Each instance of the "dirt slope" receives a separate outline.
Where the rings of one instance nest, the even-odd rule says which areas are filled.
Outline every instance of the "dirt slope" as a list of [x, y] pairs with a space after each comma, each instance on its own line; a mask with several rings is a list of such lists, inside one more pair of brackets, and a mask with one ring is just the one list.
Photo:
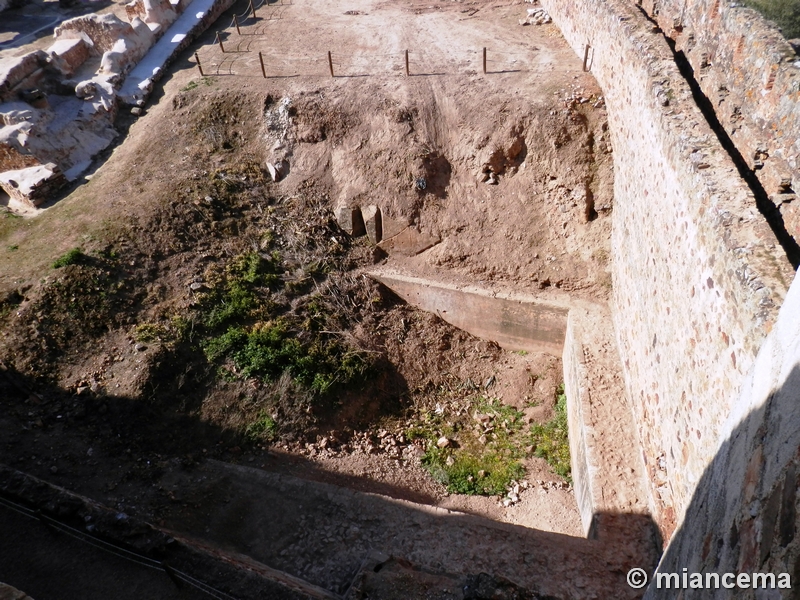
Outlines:
[[[355, 1], [322, 4], [301, 0], [259, 8], [257, 19], [222, 34], [227, 53], [221, 54], [210, 33], [176, 65], [142, 118], [120, 117], [126, 136], [83, 185], [32, 220], [0, 216], [0, 255], [2, 396], [0, 460], [115, 505], [158, 519], [191, 509], [190, 503], [176, 503], [160, 481], [164, 472], [190, 466], [208, 456], [457, 509], [538, 528], [578, 535], [578, 516], [571, 496], [541, 458], [524, 457], [531, 485], [512, 506], [498, 505], [497, 499], [451, 495], [420, 466], [421, 447], [404, 441], [399, 454], [381, 442], [381, 431], [397, 437], [440, 404], [445, 421], [482, 393], [524, 413], [526, 422], [546, 422], [554, 413], [561, 363], [552, 357], [509, 353], [411, 309], [359, 273], [379, 261], [443, 278], [552, 296], [604, 300], [610, 289], [607, 261], [613, 173], [600, 90], [551, 25], [522, 27], [526, 3]], [[247, 376], [236, 350], [215, 355], [208, 349], [234, 327], [249, 335], [274, 328], [284, 322], [300, 344], [368, 357], [372, 370], [334, 388], [323, 403], [288, 377]], [[416, 256], [382, 250], [341, 230], [332, 211], [339, 205], [380, 206], [386, 227], [408, 227], [439, 242]], [[212, 301], [230, 306], [235, 277], [246, 278], [246, 296], [261, 304], [214, 330]], [[73, 264], [54, 270], [53, 261], [75, 247], [82, 253]], [[252, 277], [235, 265], [254, 254], [260, 257]], [[285, 178], [273, 183], [266, 165], [282, 162]], [[201, 79], [189, 59], [197, 49], [208, 78]], [[327, 50], [333, 50], [335, 79], [327, 75]], [[263, 51], [269, 78], [261, 77], [257, 51]], [[411, 77], [404, 76], [404, 49], [409, 49]], [[487, 47], [489, 74], [482, 73], [482, 47]]]

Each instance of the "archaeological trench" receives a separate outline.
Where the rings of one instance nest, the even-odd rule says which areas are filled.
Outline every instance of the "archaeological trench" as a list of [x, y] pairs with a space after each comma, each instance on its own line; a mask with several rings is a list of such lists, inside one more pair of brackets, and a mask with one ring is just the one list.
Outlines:
[[800, 541], [797, 537], [800, 465], [800, 288], [792, 282], [800, 257], [800, 45], [756, 11], [728, 0], [425, 0], [160, 0], [108, 1], [0, 0], [0, 530], [0, 598], [438, 599], [798, 598]]

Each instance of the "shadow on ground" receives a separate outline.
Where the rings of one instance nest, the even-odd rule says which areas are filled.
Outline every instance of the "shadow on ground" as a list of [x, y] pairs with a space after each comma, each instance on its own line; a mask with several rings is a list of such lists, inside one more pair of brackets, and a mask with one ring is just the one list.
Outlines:
[[[80, 398], [84, 411], [71, 408], [74, 397], [64, 391], [37, 385], [7, 367], [0, 376], [0, 431], [5, 442], [0, 449], [0, 461], [101, 502], [128, 518], [137, 518], [206, 542], [224, 551], [244, 556], [339, 595], [346, 594], [370, 557], [387, 554], [426, 572], [462, 576], [488, 573], [548, 597], [638, 597], [624, 582], [630, 566], [653, 566], [658, 555], [648, 517], [615, 515], [626, 536], [604, 536], [589, 540], [524, 528], [395, 498], [403, 493], [389, 485], [372, 493], [360, 491], [359, 477], [334, 477], [335, 485], [268, 471], [273, 455], [258, 448], [249, 448], [238, 434], [199, 420], [185, 404], [158, 404], [127, 398]], [[129, 597], [96, 587], [92, 569], [79, 569], [84, 551], [72, 552], [70, 542], [41, 550], [47, 538], [13, 515], [1, 515], [12, 534], [0, 539], [3, 569], [0, 578], [42, 600], [53, 598], [60, 578], [64, 578], [64, 590], [86, 587], [82, 598]], [[104, 579], [124, 585], [140, 576], [104, 562]], [[298, 469], [306, 474], [319, 468], [305, 459], [295, 458]], [[57, 517], [61, 508], [50, 505], [41, 508]], [[145, 597], [172, 597], [155, 592], [141, 590]], [[331, 474], [318, 473], [320, 479], [331, 481]], [[39, 418], [43, 404], [51, 409]]]

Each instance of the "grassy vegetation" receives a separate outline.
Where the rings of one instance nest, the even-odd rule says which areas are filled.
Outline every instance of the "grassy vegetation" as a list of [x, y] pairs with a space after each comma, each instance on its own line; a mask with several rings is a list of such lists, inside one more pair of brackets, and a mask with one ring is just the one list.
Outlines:
[[558, 391], [554, 417], [546, 423], [532, 426], [530, 436], [535, 455], [546, 460], [555, 472], [571, 483], [571, 474], [567, 418], [566, 395], [562, 384]]
[[175, 315], [166, 323], [155, 323], [147, 322], [136, 325], [133, 332], [133, 337], [137, 342], [146, 343], [160, 342], [172, 346], [177, 343], [186, 339], [188, 333], [191, 328], [191, 322], [184, 317]]
[[211, 275], [209, 283], [210, 290], [202, 295], [200, 303], [202, 338], [201, 345], [207, 359], [241, 378], [256, 378], [266, 382], [276, 381], [283, 373], [287, 374], [297, 383], [313, 391], [317, 397], [322, 397], [338, 385], [345, 385], [364, 375], [370, 364], [369, 356], [351, 347], [337, 335], [325, 329], [327, 317], [320, 302], [312, 300], [306, 303], [302, 312], [296, 314], [287, 305], [275, 300], [276, 295], [287, 293], [287, 287], [280, 276], [285, 268], [277, 251], [265, 256], [257, 252], [249, 252], [238, 256], [222, 271]]
[[[440, 403], [434, 411], [422, 410], [414, 426], [405, 432], [409, 440], [425, 439], [426, 449], [421, 462], [435, 479], [445, 485], [449, 492], [474, 495], [503, 495], [513, 483], [524, 477], [525, 471], [521, 461], [532, 453], [547, 460], [555, 472], [570, 482], [569, 448], [567, 436], [566, 401], [562, 386], [558, 391], [555, 416], [545, 424], [525, 425], [522, 412], [496, 398], [479, 395], [472, 397], [466, 406], [454, 408], [458, 403]], [[443, 447], [438, 443], [443, 437], [448, 441]]]
[[245, 430], [245, 436], [252, 441], [260, 441], [258, 440], [270, 441], [276, 438], [278, 433], [278, 426], [275, 420], [265, 411], [261, 411], [255, 420], [248, 424]]
[[[511, 460], [493, 451], [477, 453], [460, 450], [450, 451], [434, 447], [423, 456], [423, 464], [431, 473], [434, 478], [447, 486], [448, 492], [472, 495], [504, 495], [512, 481], [522, 478], [525, 472], [521, 464], [515, 460]], [[447, 457], [452, 457], [448, 464]]]
[[[420, 423], [407, 432], [408, 439], [423, 438], [427, 440], [427, 449], [422, 459], [423, 464], [436, 480], [444, 484], [451, 493], [483, 495], [500, 495], [505, 493], [511, 482], [524, 476], [524, 469], [520, 461], [524, 456], [523, 413], [495, 398], [477, 396], [470, 400], [470, 405], [464, 419], [448, 419], [445, 411], [424, 412]], [[450, 440], [444, 448], [436, 444], [442, 436]]]
[[211, 86], [214, 83], [212, 77], [203, 77], [198, 80], [192, 80], [185, 86], [179, 90], [183, 92], [190, 91], [197, 88], [202, 84], [207, 86]]
[[209, 330], [214, 331], [248, 319], [257, 320], [270, 317], [273, 307], [269, 300], [269, 291], [281, 282], [277, 274], [281, 272], [280, 256], [275, 252], [268, 259], [256, 252], [248, 252], [237, 257], [228, 265], [224, 273], [215, 274], [210, 281], [210, 291], [204, 294], [201, 301], [203, 308], [203, 325]]
[[56, 269], [65, 267], [71, 265], [79, 264], [85, 260], [86, 256], [81, 250], [80, 248], [73, 248], [60, 257], [55, 260], [52, 266]]
[[800, 0], [745, 0], [746, 5], [758, 11], [766, 18], [776, 23], [781, 29], [783, 34], [787, 39], [800, 38]]

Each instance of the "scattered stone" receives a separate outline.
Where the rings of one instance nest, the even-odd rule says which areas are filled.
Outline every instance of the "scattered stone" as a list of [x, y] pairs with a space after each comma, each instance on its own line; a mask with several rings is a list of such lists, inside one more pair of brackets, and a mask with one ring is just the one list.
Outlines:
[[140, 107], [133, 107], [130, 112], [134, 116], [141, 116], [143, 113], [143, 109]]
[[440, 448], [444, 448], [449, 446], [451, 442], [450, 441], [447, 437], [443, 436], [437, 440], [437, 446]]
[[52, 474], [56, 474], [58, 473], [58, 469], [57, 466], [54, 465], [50, 467], [50, 471]]
[[205, 284], [197, 282], [195, 282], [190, 284], [189, 288], [193, 291], [197, 291], [203, 288]]
[[147, 346], [141, 343], [137, 343], [138, 344], [135, 344], [134, 348], [138, 353], [147, 349]]
[[273, 163], [267, 162], [266, 165], [271, 178], [273, 182], [277, 182], [279, 178], [278, 170], [276, 166]]
[[519, 20], [520, 25], [530, 25], [532, 24], [539, 25], [551, 23], [552, 19], [549, 15], [543, 8], [539, 7], [540, 8], [533, 8], [527, 9], [527, 18]]

